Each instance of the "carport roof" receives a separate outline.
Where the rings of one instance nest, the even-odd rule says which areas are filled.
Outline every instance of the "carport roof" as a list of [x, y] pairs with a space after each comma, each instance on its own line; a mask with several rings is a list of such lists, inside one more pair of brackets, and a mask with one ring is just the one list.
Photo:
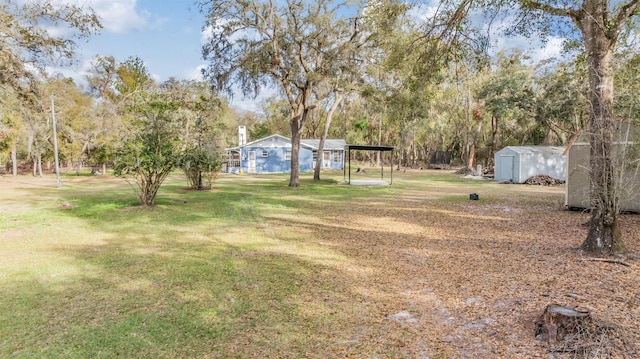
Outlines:
[[352, 150], [359, 150], [378, 151], [392, 151], [394, 150], [394, 146], [377, 145], [363, 145], [347, 144], [345, 147], [345, 151]]
[[345, 181], [348, 173], [348, 178], [347, 183], [352, 184], [351, 179], [351, 151], [354, 150], [377, 151], [388, 151], [392, 152], [391, 156], [391, 174], [390, 183], [386, 183], [384, 180], [384, 167], [381, 163], [381, 179], [377, 181], [360, 181], [354, 184], [363, 184], [374, 185], [393, 184], [393, 151], [395, 148], [394, 146], [378, 145], [359, 145], [349, 144], [344, 146], [348, 162], [347, 166], [344, 166], [344, 173]]

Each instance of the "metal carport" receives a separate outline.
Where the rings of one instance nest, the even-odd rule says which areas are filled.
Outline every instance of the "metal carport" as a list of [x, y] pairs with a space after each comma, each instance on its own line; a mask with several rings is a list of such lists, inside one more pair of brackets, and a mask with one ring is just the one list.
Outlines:
[[348, 184], [369, 185], [384, 185], [388, 184], [384, 180], [384, 164], [383, 166], [384, 161], [381, 161], [381, 181], [363, 181], [361, 180], [356, 183], [352, 183], [351, 178], [351, 150], [375, 151], [386, 152], [391, 152], [391, 172], [389, 185], [393, 183], [393, 152], [392, 152], [395, 148], [393, 146], [375, 145], [357, 145], [349, 144], [344, 147], [347, 157], [347, 164], [344, 168], [343, 173], [344, 179]]

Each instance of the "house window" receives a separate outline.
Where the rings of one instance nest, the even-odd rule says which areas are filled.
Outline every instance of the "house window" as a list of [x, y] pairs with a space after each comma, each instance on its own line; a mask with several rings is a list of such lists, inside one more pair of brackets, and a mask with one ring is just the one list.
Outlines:
[[231, 167], [240, 167], [240, 153], [238, 152], [230, 152], [229, 157], [229, 164], [227, 164]]
[[291, 151], [287, 150], [285, 152], [285, 160], [291, 160]]
[[339, 151], [334, 151], [333, 154], [333, 162], [336, 163], [340, 163], [342, 158], [341, 157], [341, 152]]
[[264, 150], [261, 152], [261, 156], [264, 157], [268, 157], [268, 151]]

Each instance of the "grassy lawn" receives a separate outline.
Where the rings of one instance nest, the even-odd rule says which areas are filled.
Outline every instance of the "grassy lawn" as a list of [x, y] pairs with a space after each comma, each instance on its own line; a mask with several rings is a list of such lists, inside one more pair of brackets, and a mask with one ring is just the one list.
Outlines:
[[[635, 258], [625, 258], [632, 266], [580, 261], [582, 255], [574, 250], [585, 236], [586, 214], [562, 211], [564, 187], [538, 187], [498, 184], [463, 178], [448, 171], [395, 172], [392, 187], [344, 186], [342, 172], [324, 173], [325, 180], [316, 183], [303, 173], [301, 188], [287, 188], [288, 175], [253, 176], [224, 174], [210, 191], [188, 191], [185, 180], [176, 173], [160, 190], [155, 208], [138, 208], [131, 186], [118, 177], [63, 177], [63, 189], [56, 189], [54, 178], [0, 177], [0, 358], [286, 358], [547, 357], [543, 348], [536, 342], [529, 324], [550, 302], [587, 306], [599, 317], [615, 321], [632, 343], [639, 340], [632, 323], [640, 318], [640, 298]], [[622, 223], [629, 248], [637, 253], [640, 222], [636, 216], [625, 216]], [[469, 201], [471, 192], [479, 193], [480, 201]]]

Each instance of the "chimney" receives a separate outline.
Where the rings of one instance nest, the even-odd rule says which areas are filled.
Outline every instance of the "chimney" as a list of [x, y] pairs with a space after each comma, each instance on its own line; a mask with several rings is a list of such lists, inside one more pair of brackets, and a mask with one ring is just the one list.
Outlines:
[[241, 146], [245, 145], [247, 141], [246, 132], [246, 126], [239, 126], [238, 129], [239, 142], [239, 146]]

